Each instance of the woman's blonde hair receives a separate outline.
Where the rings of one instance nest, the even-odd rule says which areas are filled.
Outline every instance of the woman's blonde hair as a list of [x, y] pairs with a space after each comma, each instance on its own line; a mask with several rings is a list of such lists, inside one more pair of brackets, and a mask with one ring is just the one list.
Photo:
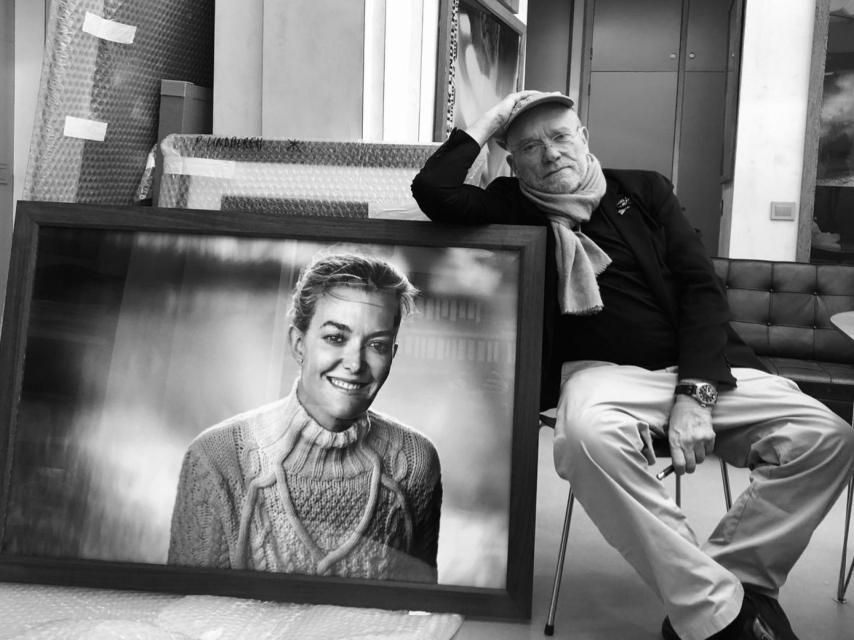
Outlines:
[[399, 305], [395, 320], [395, 328], [399, 327], [403, 317], [414, 310], [414, 301], [419, 291], [397, 267], [380, 258], [348, 252], [324, 254], [315, 257], [312, 262], [302, 269], [293, 291], [289, 316], [293, 325], [302, 332], [306, 331], [314, 314], [318, 299], [333, 288], [341, 286], [358, 287], [373, 291], [394, 293]]

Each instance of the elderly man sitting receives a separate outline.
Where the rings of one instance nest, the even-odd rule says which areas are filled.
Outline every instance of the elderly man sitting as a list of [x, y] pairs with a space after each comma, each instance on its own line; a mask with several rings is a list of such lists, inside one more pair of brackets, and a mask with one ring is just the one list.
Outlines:
[[[576, 495], [597, 527], [659, 597], [666, 612], [661, 634], [668, 640], [797, 638], [775, 596], [792, 568], [854, 469], [854, 430], [790, 381], [769, 373], [730, 327], [727, 301], [700, 240], [683, 215], [670, 183], [654, 171], [603, 170], [588, 148], [588, 136], [566, 95], [526, 91], [508, 95], [465, 131], [455, 130], [414, 179], [411, 190], [423, 211], [434, 221], [468, 224], [503, 223], [548, 226], [542, 407], [558, 405], [554, 455], [557, 472], [571, 482]], [[668, 438], [677, 474], [690, 473], [713, 452], [733, 466], [751, 468], [751, 483], [701, 547], [682, 512], [646, 467], [654, 461], [651, 438]], [[508, 161], [516, 176], [496, 178], [485, 190], [463, 182], [482, 145], [493, 135], [509, 152]], [[560, 389], [560, 367], [571, 360], [571, 375]]]

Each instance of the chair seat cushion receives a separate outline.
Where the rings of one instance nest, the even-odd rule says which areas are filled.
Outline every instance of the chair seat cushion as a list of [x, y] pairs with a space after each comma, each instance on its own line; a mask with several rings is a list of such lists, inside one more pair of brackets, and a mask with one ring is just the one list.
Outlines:
[[760, 360], [766, 365], [770, 372], [789, 378], [799, 383], [806, 382], [846, 387], [851, 387], [854, 391], [854, 365], [848, 364], [807, 360], [787, 358], [760, 356]]
[[854, 365], [849, 364], [833, 363], [786, 358], [775, 358], [764, 356], [759, 358], [770, 372], [786, 377], [794, 381], [803, 392], [819, 400], [848, 422], [852, 421], [852, 408], [854, 404]]

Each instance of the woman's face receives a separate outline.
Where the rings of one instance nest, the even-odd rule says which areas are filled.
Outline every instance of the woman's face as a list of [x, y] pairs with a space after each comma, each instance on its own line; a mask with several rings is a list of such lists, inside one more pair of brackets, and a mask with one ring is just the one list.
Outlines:
[[305, 333], [291, 325], [289, 332], [291, 348], [302, 369], [297, 388], [298, 398], [310, 415], [323, 427], [332, 431], [343, 431], [356, 419], [367, 411], [388, 376], [396, 349], [396, 334], [395, 319], [400, 309], [394, 293], [339, 286], [330, 290], [319, 298], [309, 325]]

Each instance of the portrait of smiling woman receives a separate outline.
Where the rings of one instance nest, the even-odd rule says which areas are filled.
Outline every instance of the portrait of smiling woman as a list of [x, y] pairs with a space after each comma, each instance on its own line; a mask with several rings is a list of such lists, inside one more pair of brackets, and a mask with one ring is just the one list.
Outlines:
[[381, 259], [348, 253], [323, 254], [302, 270], [292, 296], [288, 334], [289, 348], [301, 371], [286, 398], [230, 418], [202, 432], [191, 442], [183, 461], [171, 527], [169, 558], [171, 564], [375, 579], [436, 582], [439, 523], [442, 494], [439, 460], [435, 447], [423, 434], [369, 408], [389, 375], [397, 347], [396, 338], [403, 317], [413, 309], [416, 289], [396, 267]]

